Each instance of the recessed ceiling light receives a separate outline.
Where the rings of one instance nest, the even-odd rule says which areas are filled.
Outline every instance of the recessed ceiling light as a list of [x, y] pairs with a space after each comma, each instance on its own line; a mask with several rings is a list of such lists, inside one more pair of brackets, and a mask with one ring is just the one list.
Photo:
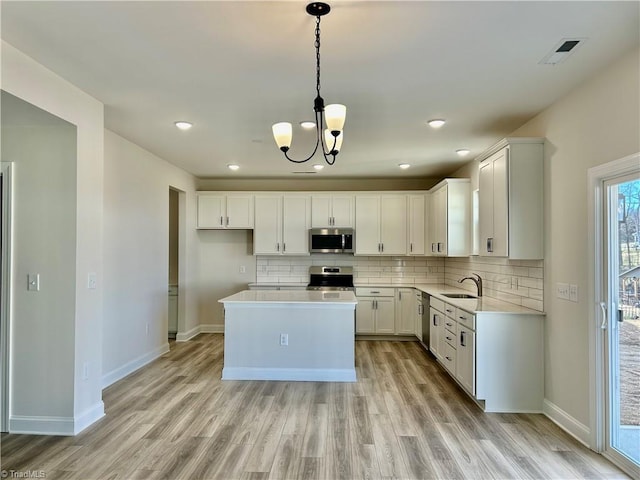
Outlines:
[[459, 149], [455, 151], [459, 156], [463, 157], [468, 155], [470, 152], [470, 150], [466, 149]]
[[234, 164], [230, 164], [226, 166], [231, 170], [235, 171], [239, 169], [240, 168], [239, 165]]
[[308, 130], [312, 129], [316, 127], [316, 125], [314, 122], [310, 121], [302, 121], [301, 123], [300, 121], [300, 126], [304, 129]]
[[190, 129], [193, 125], [192, 123], [184, 121], [176, 121], [175, 124], [175, 126], [181, 130], [186, 130]]
[[314, 164], [313, 167], [316, 170], [322, 170], [324, 167], [324, 165], [318, 164]]
[[445, 120], [441, 119], [435, 119], [428, 121], [429, 126], [430, 126], [435, 129], [437, 129], [443, 126], [446, 122]]
[[407, 163], [400, 163], [402, 164], [398, 164], [399, 168], [404, 169], [408, 169], [411, 165]]

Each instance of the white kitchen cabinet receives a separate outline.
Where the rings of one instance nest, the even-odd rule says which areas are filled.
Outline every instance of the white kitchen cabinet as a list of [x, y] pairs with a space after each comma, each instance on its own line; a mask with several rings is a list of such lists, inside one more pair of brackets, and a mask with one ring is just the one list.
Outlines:
[[356, 195], [356, 240], [355, 255], [405, 255], [407, 251], [407, 196], [403, 194], [384, 194], [382, 195]]
[[397, 288], [396, 304], [396, 334], [405, 335], [411, 335], [415, 334], [415, 330], [417, 313], [416, 297], [412, 288]]
[[313, 195], [311, 199], [311, 214], [312, 228], [324, 228], [328, 227], [347, 228], [353, 228], [355, 213], [354, 196], [346, 194], [342, 195], [338, 194], [326, 195]]
[[217, 192], [197, 192], [197, 229], [250, 229], [254, 228], [254, 202], [253, 195], [247, 194], [228, 194]]
[[456, 378], [464, 389], [473, 396], [475, 392], [475, 332], [471, 329], [459, 323], [458, 325], [456, 355]]
[[421, 290], [414, 289], [414, 294], [416, 311], [415, 320], [414, 331], [417, 338], [423, 343], [423, 329], [422, 325], [424, 309], [422, 294]]
[[[436, 358], [440, 360], [443, 358], [444, 350], [444, 321], [445, 315], [438, 307], [439, 305], [434, 301], [437, 300], [432, 297], [431, 300], [431, 305], [429, 314], [430, 328], [430, 340], [429, 349]], [[441, 305], [443, 302], [438, 301]]]
[[543, 138], [507, 138], [494, 146], [478, 158], [480, 162], [479, 173], [479, 228], [480, 232], [479, 255], [485, 256], [508, 257], [512, 259], [543, 259]]
[[359, 287], [355, 290], [358, 301], [356, 308], [356, 334], [395, 334], [395, 301], [393, 288], [379, 288]]
[[259, 255], [309, 255], [308, 238], [308, 231], [310, 227], [310, 195], [255, 195], [255, 204], [254, 254]]
[[469, 256], [471, 251], [471, 229], [472, 225], [471, 212], [470, 179], [444, 179], [430, 190], [430, 204], [429, 227], [430, 247], [429, 254], [439, 256]]
[[408, 195], [408, 236], [407, 255], [425, 255], [425, 249], [426, 220], [425, 201], [425, 194], [419, 195]]

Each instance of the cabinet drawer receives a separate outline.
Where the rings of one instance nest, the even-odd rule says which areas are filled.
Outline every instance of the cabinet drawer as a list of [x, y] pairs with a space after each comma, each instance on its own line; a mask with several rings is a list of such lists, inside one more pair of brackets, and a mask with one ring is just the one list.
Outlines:
[[456, 318], [456, 307], [453, 306], [449, 304], [445, 303], [444, 306], [444, 312], [446, 316], [451, 318], [455, 320]]
[[445, 330], [446, 330], [452, 334], [454, 338], [456, 337], [458, 329], [457, 328], [457, 322], [455, 321], [451, 318], [445, 316], [443, 320]]
[[458, 308], [456, 311], [456, 321], [470, 329], [475, 330], [475, 315], [465, 311]]
[[430, 307], [434, 308], [442, 313], [444, 313], [444, 307], [445, 303], [441, 300], [431, 296], [430, 299]]
[[360, 287], [356, 287], [356, 296], [360, 297], [361, 296], [383, 296], [387, 297], [388, 296], [392, 297], [395, 296], [395, 288], [390, 288]]
[[457, 335], [454, 333], [450, 331], [445, 329], [443, 332], [445, 342], [455, 350], [457, 345]]
[[455, 376], [456, 368], [456, 363], [457, 355], [456, 351], [450, 344], [446, 343], [444, 349], [442, 360], [444, 367]]

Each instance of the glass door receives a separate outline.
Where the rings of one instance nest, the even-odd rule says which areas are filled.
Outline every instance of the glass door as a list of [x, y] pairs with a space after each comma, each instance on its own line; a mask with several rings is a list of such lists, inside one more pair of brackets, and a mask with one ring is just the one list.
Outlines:
[[604, 184], [606, 212], [604, 251], [606, 284], [603, 289], [607, 297], [602, 306], [606, 314], [602, 324], [604, 343], [606, 398], [605, 404], [606, 442], [605, 447], [608, 454], [625, 464], [631, 463], [636, 468], [640, 467], [640, 172], [608, 180]]

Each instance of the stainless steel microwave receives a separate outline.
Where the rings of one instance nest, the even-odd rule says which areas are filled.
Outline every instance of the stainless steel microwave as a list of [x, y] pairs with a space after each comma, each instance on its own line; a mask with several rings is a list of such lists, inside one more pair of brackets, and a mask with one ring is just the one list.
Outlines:
[[309, 230], [309, 243], [310, 253], [353, 253], [355, 244], [355, 234], [353, 229], [349, 228], [317, 228]]

